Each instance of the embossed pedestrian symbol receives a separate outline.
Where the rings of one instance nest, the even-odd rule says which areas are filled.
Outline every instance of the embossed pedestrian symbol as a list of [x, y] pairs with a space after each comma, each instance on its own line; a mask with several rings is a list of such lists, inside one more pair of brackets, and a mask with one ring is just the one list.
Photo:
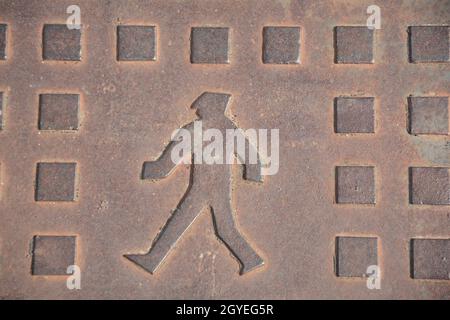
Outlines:
[[[233, 180], [238, 175], [233, 173], [239, 166], [225, 163], [219, 164], [209, 164], [202, 162], [197, 153], [191, 151], [190, 158], [190, 175], [189, 186], [168, 220], [153, 242], [148, 252], [144, 254], [126, 254], [127, 258], [151, 273], [156, 271], [172, 248], [205, 207], [210, 209], [216, 234], [240, 263], [240, 273], [243, 274], [263, 265], [263, 260], [252, 247], [238, 230], [235, 219], [235, 212], [232, 201], [234, 191]], [[262, 182], [262, 175], [261, 158], [254, 146], [242, 130], [237, 130], [236, 124], [226, 116], [226, 111], [231, 95], [222, 93], [211, 93], [207, 92], [199, 96], [192, 105], [201, 121], [204, 130], [211, 128], [221, 133], [223, 137], [227, 136], [227, 132], [234, 129], [235, 133], [244, 135], [235, 139], [245, 139], [246, 159], [239, 158], [239, 153], [233, 149], [232, 153], [243, 167], [242, 176], [246, 180]], [[172, 159], [171, 154], [177, 146], [177, 141], [172, 140], [157, 160], [150, 162], [145, 162], [143, 166], [142, 179], [161, 179], [169, 176], [176, 165]], [[194, 137], [195, 133], [196, 122], [195, 121], [182, 128]], [[203, 140], [200, 146], [191, 141], [192, 150], [203, 146], [207, 143]], [[258, 160], [252, 163], [250, 154], [253, 149]], [[229, 145], [229, 140], [226, 144], [223, 140], [222, 150], [226, 150]]]

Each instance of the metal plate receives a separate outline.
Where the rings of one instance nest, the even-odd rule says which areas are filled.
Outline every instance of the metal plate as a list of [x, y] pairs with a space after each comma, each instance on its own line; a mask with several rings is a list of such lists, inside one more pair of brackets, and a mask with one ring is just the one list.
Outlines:
[[[0, 0], [0, 89], [1, 95], [0, 174], [0, 297], [10, 299], [37, 298], [77, 299], [82, 298], [209, 298], [288, 299], [321, 298], [376, 299], [389, 298], [450, 299], [450, 152], [448, 98], [450, 94], [449, 34], [450, 0], [394, 1], [337, 0], [333, 1], [233, 1], [137, 1], [78, 0], [82, 29], [67, 29], [66, 20], [77, 10], [65, 13], [72, 1]], [[212, 128], [279, 129], [279, 171], [259, 183], [249, 182], [229, 166], [181, 165], [172, 170], [162, 162], [159, 167], [151, 164], [167, 148], [173, 131], [195, 120], [195, 111], [203, 113], [204, 124]], [[68, 289], [64, 267], [73, 263], [80, 268], [82, 289]], [[367, 29], [367, 8], [375, 3], [381, 9], [381, 29]], [[373, 288], [366, 266], [376, 265], [381, 274], [381, 289]], [[251, 169], [243, 177], [252, 180]], [[148, 255], [149, 248], [160, 248]], [[222, 115], [226, 106], [229, 118]]]

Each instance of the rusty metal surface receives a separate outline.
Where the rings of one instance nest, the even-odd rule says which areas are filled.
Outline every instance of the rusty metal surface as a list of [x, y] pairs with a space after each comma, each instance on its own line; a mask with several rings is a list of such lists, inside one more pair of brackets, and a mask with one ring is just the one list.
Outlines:
[[42, 45], [43, 59], [46, 60], [69, 61], [79, 61], [81, 58], [81, 45], [80, 41], [81, 37], [81, 30], [71, 30], [67, 28], [65, 24], [49, 24], [45, 25], [44, 24]]
[[32, 256], [31, 273], [34, 275], [66, 275], [67, 266], [75, 264], [75, 256], [76, 238], [73, 236], [36, 236], [33, 238], [32, 249]]
[[432, 240], [428, 239], [413, 239], [411, 242], [411, 253], [413, 257], [412, 262], [412, 277], [415, 279], [423, 279], [446, 280], [448, 279], [447, 262], [450, 256], [450, 241], [445, 239], [436, 239]]
[[[449, 32], [450, 0], [388, 0], [377, 3], [368, 0], [304, 1], [211, 1], [79, 0], [81, 29], [69, 30], [65, 25], [71, 1], [0, 0], [0, 94], [1, 119], [0, 144], [0, 299], [51, 298], [63, 299], [106, 298], [186, 299], [190, 298], [305, 299], [309, 298], [348, 299], [450, 299], [450, 148], [448, 98], [450, 94]], [[249, 165], [242, 171], [227, 165], [192, 164], [173, 167], [164, 160], [173, 130], [186, 127], [199, 117], [206, 128], [279, 129], [279, 172], [263, 178]], [[378, 4], [383, 22], [379, 31], [366, 28], [367, 6]], [[64, 269], [73, 263], [81, 269], [81, 289], [68, 289]], [[367, 288], [367, 265], [377, 265], [381, 273], [381, 289]]]
[[336, 275], [340, 277], [365, 277], [367, 266], [372, 265], [378, 265], [377, 256], [377, 238], [357, 237], [338, 237], [336, 240]]

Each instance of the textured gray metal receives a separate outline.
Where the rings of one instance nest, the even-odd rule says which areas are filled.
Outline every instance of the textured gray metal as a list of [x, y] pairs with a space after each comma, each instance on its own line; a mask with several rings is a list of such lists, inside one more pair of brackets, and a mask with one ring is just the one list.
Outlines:
[[[0, 138], [0, 299], [47, 298], [69, 299], [102, 298], [193, 299], [197, 298], [298, 299], [306, 298], [347, 299], [450, 299], [448, 243], [450, 237], [449, 188], [450, 153], [448, 100], [450, 84], [449, 42], [450, 0], [380, 0], [381, 29], [367, 29], [367, 8], [373, 1], [353, 0], [319, 1], [274, 1], [78, 0], [82, 29], [66, 29], [68, 2], [60, 0], [0, 0], [0, 87], [2, 128]], [[203, 117], [213, 128], [231, 120], [238, 128], [279, 129], [280, 166], [277, 174], [264, 177], [263, 183], [248, 182], [237, 168], [181, 164], [166, 172], [167, 166], [150, 165], [163, 154], [174, 130], [194, 121], [200, 115], [189, 107], [205, 92], [229, 95], [226, 112]], [[64, 268], [73, 263], [81, 269], [81, 290], [67, 288]], [[381, 288], [368, 286], [370, 264], [380, 268]], [[144, 260], [145, 254], [163, 246], [157, 259]], [[166, 231], [174, 221], [175, 232]]]

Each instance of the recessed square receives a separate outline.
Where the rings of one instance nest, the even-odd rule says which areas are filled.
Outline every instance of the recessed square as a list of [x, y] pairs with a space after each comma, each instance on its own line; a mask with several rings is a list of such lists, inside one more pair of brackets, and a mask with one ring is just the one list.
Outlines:
[[450, 51], [449, 34], [450, 26], [413, 26], [409, 28], [409, 57], [411, 63], [416, 63], [450, 62]]
[[122, 61], [152, 61], [156, 60], [156, 34], [154, 26], [136, 26], [122, 25], [117, 27], [117, 60]]
[[39, 130], [77, 130], [79, 125], [79, 94], [41, 94], [39, 100]]
[[336, 169], [336, 202], [340, 204], [375, 204], [375, 190], [374, 171], [374, 167], [368, 166], [338, 166]]
[[81, 61], [81, 29], [69, 29], [66, 24], [50, 24], [44, 26], [43, 35], [43, 59], [46, 60], [69, 61]]
[[352, 64], [370, 64], [374, 62], [373, 55], [373, 37], [374, 31], [364, 26], [339, 26], [335, 28], [335, 63]]
[[6, 60], [7, 56], [6, 52], [7, 40], [7, 25], [5, 24], [0, 24], [0, 60]]
[[0, 130], [4, 129], [3, 128], [3, 122], [4, 106], [4, 93], [2, 92], [0, 92]]
[[263, 27], [263, 63], [268, 64], [298, 64], [300, 61], [300, 27]]
[[408, 101], [409, 109], [409, 132], [412, 134], [425, 134], [448, 135], [449, 131], [449, 116], [448, 97], [409, 97]]
[[32, 275], [46, 275], [50, 276], [55, 275], [67, 275], [67, 268], [75, 264], [76, 236], [34, 236], [32, 247]]
[[335, 133], [374, 133], [374, 97], [335, 97], [334, 112], [334, 117]]
[[36, 190], [36, 196], [35, 194], [36, 201], [75, 201], [75, 187], [76, 167], [76, 163], [38, 163], [37, 167]]
[[377, 242], [377, 238], [373, 237], [336, 237], [335, 260], [335, 268], [336, 276], [341, 277], [357, 277], [362, 278], [367, 277], [367, 270], [369, 266], [378, 265]]
[[415, 279], [446, 280], [450, 280], [450, 239], [411, 239], [411, 277]]
[[409, 172], [410, 184], [410, 204], [429, 205], [450, 205], [450, 168], [442, 167], [412, 167]]
[[229, 51], [228, 38], [229, 29], [221, 27], [194, 27], [191, 31], [191, 53], [190, 57], [191, 63], [210, 64], [229, 64], [228, 51]]

